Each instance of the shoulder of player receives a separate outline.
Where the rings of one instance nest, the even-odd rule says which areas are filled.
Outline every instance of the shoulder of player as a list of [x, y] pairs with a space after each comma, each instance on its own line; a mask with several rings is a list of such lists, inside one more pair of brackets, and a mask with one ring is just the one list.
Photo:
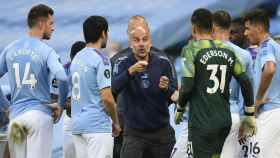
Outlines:
[[267, 40], [261, 43], [259, 47], [259, 52], [260, 56], [265, 56], [273, 54], [276, 55], [276, 53], [279, 49], [280, 51], [280, 46], [272, 39], [268, 40]]
[[155, 58], [154, 59], [154, 60], [164, 63], [170, 63], [170, 59], [168, 57], [165, 53], [161, 51], [162, 52], [151, 52], [151, 57]]
[[189, 52], [190, 52], [195, 55], [198, 52], [205, 49], [212, 48], [213, 46], [213, 44], [215, 44], [217, 48], [220, 44], [222, 44], [221, 42], [213, 40], [213, 42], [210, 40], [194, 40], [190, 42], [184, 47], [183, 46], [182, 55], [184, 55], [184, 53]]
[[238, 46], [234, 44], [231, 44], [230, 46], [232, 49], [232, 51], [237, 59], [243, 64], [245, 65], [243, 66], [251, 64], [252, 60], [251, 54], [246, 50], [241, 48]]
[[252, 57], [249, 51], [246, 50], [239, 47], [242, 54], [241, 54], [245, 59], [247, 62], [251, 62], [252, 61]]
[[259, 49], [260, 47], [260, 51], [264, 51], [269, 49], [272, 50], [278, 49], [274, 47], [280, 47], [278, 43], [277, 43], [272, 39], [268, 39], [270, 40], [267, 40], [261, 43]]
[[108, 57], [102, 52], [98, 50], [95, 49], [94, 51], [96, 52], [91, 54], [95, 55], [98, 62], [101, 62], [105, 65], [110, 65], [110, 61]]
[[188, 43], [189, 44], [184, 45], [181, 51], [181, 55], [184, 56], [184, 54], [190, 51], [193, 51], [195, 49], [197, 45], [196, 46], [195, 42], [192, 41]]
[[48, 56], [57, 56], [59, 59], [59, 56], [55, 50], [51, 47], [45, 43], [40, 41], [39, 40], [37, 44], [36, 45], [36, 49], [34, 45], [34, 47], [40, 55], [46, 59], [50, 57]]
[[232, 43], [230, 46], [233, 48], [234, 52], [240, 54], [240, 55], [245, 57], [246, 58], [250, 57], [251, 59], [251, 54], [249, 53], [250, 52]]
[[127, 48], [119, 52], [110, 59], [110, 60], [112, 64], [117, 64], [115, 63], [119, 64], [121, 62], [126, 62], [124, 61], [128, 60], [129, 57], [132, 53], [130, 48]]
[[50, 53], [52, 52], [57, 53], [55, 50], [46, 43], [39, 40], [34, 41], [36, 42], [36, 45], [33, 46], [36, 46], [37, 49], [43, 52]]
[[5, 52], [13, 48], [14, 48], [14, 46], [18, 44], [21, 40], [22, 39], [18, 39], [10, 43], [6, 46], [4, 47], [3, 52]]
[[235, 50], [234, 46], [232, 45], [234, 44], [227, 43], [220, 40], [213, 40], [213, 42], [214, 42], [216, 47], [218, 48], [227, 49], [234, 52]]

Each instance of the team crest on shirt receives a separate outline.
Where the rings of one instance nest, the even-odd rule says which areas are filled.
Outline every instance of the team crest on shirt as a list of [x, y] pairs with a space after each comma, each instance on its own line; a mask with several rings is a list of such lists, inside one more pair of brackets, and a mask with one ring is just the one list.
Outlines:
[[110, 73], [109, 69], [107, 69], [104, 71], [104, 75], [106, 78], [110, 78]]

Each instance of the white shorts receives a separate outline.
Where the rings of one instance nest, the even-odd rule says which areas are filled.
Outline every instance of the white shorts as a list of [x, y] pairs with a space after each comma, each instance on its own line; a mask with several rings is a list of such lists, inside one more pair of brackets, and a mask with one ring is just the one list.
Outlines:
[[231, 129], [224, 143], [221, 155], [220, 157], [223, 158], [238, 158], [238, 156], [240, 152], [240, 146], [238, 142], [238, 138], [240, 123], [240, 118], [238, 113], [231, 113], [232, 123]]
[[64, 113], [64, 117], [63, 132], [63, 158], [76, 158], [76, 153], [74, 144], [73, 137], [71, 129], [71, 118], [66, 115], [66, 113]]
[[112, 134], [110, 133], [94, 133], [90, 134], [74, 135], [73, 134], [73, 138], [76, 151], [76, 157], [79, 158], [112, 158], [113, 152], [113, 143], [114, 145]]
[[28, 132], [27, 136], [22, 144], [16, 144], [9, 139], [9, 146], [11, 157], [12, 158], [51, 158], [52, 148], [53, 125], [53, 121], [52, 117], [40, 111], [32, 110], [33, 111], [28, 111], [10, 121], [8, 131], [8, 136], [10, 133], [11, 129], [11, 125], [15, 122], [18, 124], [27, 128]]
[[174, 146], [172, 151], [171, 158], [186, 158], [187, 156], [187, 152], [188, 136], [188, 124], [187, 122], [183, 122], [182, 130], [180, 135]]
[[3, 158], [4, 156], [5, 151], [6, 147], [8, 140], [7, 142], [7, 138], [6, 134], [2, 133], [0, 133], [0, 158]]
[[257, 117], [257, 134], [254, 136], [246, 140], [239, 140], [241, 147], [241, 152], [240, 157], [243, 158], [279, 158], [280, 156], [280, 108], [276, 108], [278, 109], [275, 109], [263, 112]]

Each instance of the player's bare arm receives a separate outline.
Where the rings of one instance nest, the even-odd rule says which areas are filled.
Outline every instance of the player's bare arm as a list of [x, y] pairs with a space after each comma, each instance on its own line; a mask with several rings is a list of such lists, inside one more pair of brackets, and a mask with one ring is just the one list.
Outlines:
[[261, 106], [270, 100], [268, 99], [270, 98], [265, 98], [265, 94], [267, 90], [268, 89], [273, 77], [276, 70], [276, 64], [274, 62], [270, 61], [268, 61], [264, 66], [261, 77], [261, 80], [259, 88], [257, 92], [256, 101], [255, 100], [257, 112], [259, 110], [260, 106]]
[[113, 122], [113, 136], [118, 136], [121, 130], [120, 126], [117, 112], [116, 108], [116, 104], [112, 95], [112, 93], [111, 88], [105, 88], [100, 91], [102, 101], [104, 106], [107, 113], [111, 118]]

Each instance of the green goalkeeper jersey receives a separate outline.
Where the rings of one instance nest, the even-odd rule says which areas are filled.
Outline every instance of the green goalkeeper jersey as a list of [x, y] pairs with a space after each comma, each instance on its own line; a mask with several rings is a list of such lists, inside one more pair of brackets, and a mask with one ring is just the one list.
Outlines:
[[[194, 128], [205, 129], [219, 129], [225, 127], [231, 126], [231, 118], [229, 102], [229, 84], [231, 79], [233, 75], [238, 78], [238, 76], [244, 74], [245, 68], [231, 48], [226, 45], [221, 41], [215, 40], [196, 40], [198, 41], [193, 41], [183, 48], [182, 53], [182, 77], [188, 78], [193, 80], [193, 84], [191, 90], [188, 100], [190, 104], [189, 119], [189, 126]], [[187, 85], [181, 85], [184, 86], [189, 86]]]

